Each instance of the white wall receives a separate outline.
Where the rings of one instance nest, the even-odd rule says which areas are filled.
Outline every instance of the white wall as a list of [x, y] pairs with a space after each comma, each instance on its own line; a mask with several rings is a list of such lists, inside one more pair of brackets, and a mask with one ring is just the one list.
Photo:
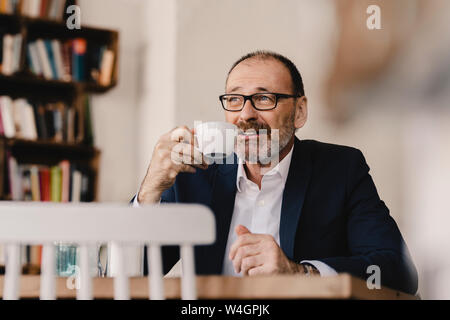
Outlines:
[[161, 135], [175, 127], [176, 99], [175, 85], [176, 73], [176, 52], [177, 48], [176, 15], [177, 10], [176, 1], [172, 0], [161, 1], [157, 0], [146, 0], [144, 8], [145, 23], [142, 50], [143, 64], [141, 70], [141, 88], [139, 98], [139, 103], [137, 129], [138, 134], [137, 141], [138, 145], [137, 154], [137, 174], [140, 183], [146, 172], [154, 146]]
[[403, 192], [408, 195], [404, 199], [405, 224], [411, 236], [409, 245], [416, 255], [417, 266], [421, 272], [419, 274], [419, 282], [423, 297], [430, 299], [450, 299], [450, 292], [449, 288], [450, 280], [450, 257], [448, 253], [450, 248], [450, 239], [448, 229], [450, 222], [450, 204], [448, 200], [450, 187], [450, 152], [448, 145], [450, 138], [450, 114], [448, 110], [440, 114], [432, 113], [423, 110], [408, 117], [403, 126], [404, 153], [405, 157], [404, 170], [407, 174], [404, 175], [404, 188]]
[[[226, 75], [232, 64], [243, 55], [255, 50], [263, 49], [276, 51], [289, 57], [296, 62], [304, 77], [306, 90], [313, 100], [317, 98], [317, 88], [332, 53], [329, 40], [333, 26], [333, 8], [329, 1], [314, 1], [315, 5], [310, 5], [311, 1], [287, 0], [278, 1], [264, 0], [230, 0], [226, 1], [214, 0], [189, 0], [178, 1], [177, 28], [177, 74], [176, 81], [177, 102], [176, 123], [192, 126], [195, 120], [216, 120], [224, 118], [218, 97], [224, 90]], [[318, 53], [322, 65], [318, 68], [315, 58]], [[310, 102], [315, 110], [318, 101], [314, 100]], [[318, 37], [324, 37], [324, 41], [313, 41]]]
[[141, 54], [143, 42], [144, 12], [144, 1], [134, 0], [82, 0], [78, 2], [81, 7], [82, 24], [95, 27], [115, 29], [119, 31], [119, 79], [118, 86], [105, 94], [93, 95], [92, 108], [95, 144], [102, 152], [100, 165], [99, 188], [99, 201], [110, 202], [129, 201], [131, 196], [135, 193], [138, 181], [137, 162], [137, 152], [138, 148], [136, 142], [138, 136], [137, 125], [139, 106], [139, 87], [143, 58]]

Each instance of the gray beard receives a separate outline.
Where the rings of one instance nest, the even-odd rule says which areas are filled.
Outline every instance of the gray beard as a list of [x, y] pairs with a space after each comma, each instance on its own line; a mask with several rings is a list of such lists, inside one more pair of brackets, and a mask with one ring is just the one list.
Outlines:
[[259, 138], [254, 142], [250, 142], [247, 144], [244, 142], [236, 146], [236, 153], [238, 157], [246, 163], [253, 164], [258, 164], [264, 167], [267, 166], [273, 167], [274, 165], [278, 164], [280, 152], [286, 147], [295, 132], [295, 128], [286, 132], [286, 130], [282, 130], [280, 137], [277, 131], [272, 129], [271, 139]]

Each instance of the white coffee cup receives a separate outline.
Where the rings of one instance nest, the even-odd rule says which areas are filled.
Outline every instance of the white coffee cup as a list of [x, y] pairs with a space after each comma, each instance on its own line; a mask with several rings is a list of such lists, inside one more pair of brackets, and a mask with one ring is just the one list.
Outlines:
[[234, 151], [235, 141], [237, 134], [237, 127], [233, 124], [225, 122], [200, 122], [195, 124], [195, 134], [197, 142], [197, 149], [201, 152], [206, 159], [213, 160], [220, 160], [229, 157]]

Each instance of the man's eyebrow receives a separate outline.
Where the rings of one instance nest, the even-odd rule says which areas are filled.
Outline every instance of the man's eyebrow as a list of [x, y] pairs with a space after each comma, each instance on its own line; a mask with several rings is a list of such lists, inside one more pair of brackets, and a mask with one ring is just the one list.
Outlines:
[[[260, 91], [269, 92], [269, 90], [263, 87], [258, 87], [257, 86], [256, 91]], [[242, 89], [242, 88], [238, 86], [236, 87], [235, 87], [228, 92], [232, 93], [241, 89]]]

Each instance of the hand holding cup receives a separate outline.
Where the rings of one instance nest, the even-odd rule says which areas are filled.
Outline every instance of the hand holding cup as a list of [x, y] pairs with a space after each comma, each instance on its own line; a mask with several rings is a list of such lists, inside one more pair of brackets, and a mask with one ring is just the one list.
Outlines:
[[138, 195], [138, 203], [158, 203], [162, 193], [173, 185], [177, 176], [181, 172], [196, 173], [196, 168], [205, 169], [209, 166], [204, 160], [200, 151], [195, 148], [195, 142], [194, 131], [185, 126], [178, 127], [163, 135], [158, 141], [154, 149], [151, 161], [144, 179], [141, 185]]

